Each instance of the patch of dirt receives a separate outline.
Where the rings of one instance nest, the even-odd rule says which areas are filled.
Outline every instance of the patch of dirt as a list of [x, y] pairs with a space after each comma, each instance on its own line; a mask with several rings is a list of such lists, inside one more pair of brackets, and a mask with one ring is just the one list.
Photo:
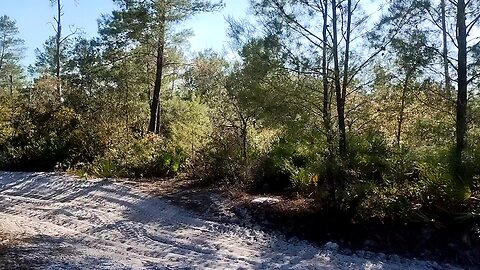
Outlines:
[[[303, 228], [307, 239], [315, 239], [313, 232], [323, 236], [328, 230], [321, 226], [316, 229], [311, 226], [325, 224], [343, 224], [338, 221], [320, 220], [321, 215], [312, 210], [313, 202], [300, 198], [284, 196], [266, 197], [239, 192], [231, 192], [226, 188], [215, 186], [202, 186], [200, 182], [182, 178], [166, 181], [141, 181], [137, 182], [105, 179], [79, 179], [65, 174], [43, 173], [16, 173], [0, 172], [0, 228], [11, 235], [4, 236], [1, 268], [9, 269], [185, 269], [193, 266], [203, 269], [405, 269], [459, 269], [449, 264], [440, 264], [434, 261], [410, 259], [399, 256], [361, 250], [341, 248], [335, 243], [320, 245], [294, 237], [302, 235], [299, 228]], [[331, 213], [334, 217], [343, 215]]]
[[0, 269], [28, 269], [28, 262], [19, 258], [23, 252], [20, 252], [19, 247], [21, 245], [25, 242], [25, 239], [15, 236], [9, 234], [1, 233], [0, 231]]
[[41, 268], [51, 262], [47, 258], [54, 256], [56, 257], [71, 254], [75, 251], [73, 250], [62, 247], [62, 245], [49, 245], [49, 237], [39, 236], [32, 238], [21, 235], [17, 235], [2, 233], [0, 233], [0, 270], [27, 270], [37, 268]]
[[379, 221], [366, 224], [353, 223], [349, 213], [343, 213], [335, 209], [328, 209], [324, 208], [312, 199], [303, 198], [292, 193], [288, 193], [267, 197], [277, 199], [278, 203], [252, 203], [254, 199], [264, 196], [264, 194], [254, 194], [219, 186], [206, 185], [199, 181], [180, 177], [175, 179], [140, 180], [130, 183], [151, 194], [169, 199], [173, 203], [208, 217], [213, 218], [226, 222], [232, 222], [247, 226], [260, 227], [265, 230], [279, 231], [288, 236], [313, 241], [320, 244], [335, 240], [345, 251], [359, 249], [377, 252], [384, 252], [414, 258], [434, 260], [462, 265], [470, 269], [476, 269], [480, 262], [480, 227], [470, 224], [451, 224], [442, 228], [437, 228], [434, 224], [430, 225], [422, 224], [386, 224]]
[[[402, 257], [358, 250], [354, 251], [339, 250], [339, 246], [334, 243], [320, 245], [264, 230], [254, 221], [259, 218], [241, 204], [243, 200], [252, 202], [248, 194], [227, 192], [218, 187], [203, 187], [196, 182], [183, 179], [168, 181], [129, 183], [130, 186], [107, 179], [80, 179], [64, 174], [40, 173], [16, 173], [0, 172], [0, 228], [5, 232], [10, 233], [13, 237], [5, 237], [1, 268], [6, 269], [59, 269], [66, 270], [89, 269], [188, 269], [192, 267], [202, 269], [383, 269], [458, 269], [453, 266], [432, 261], [406, 259]], [[283, 197], [273, 198], [257, 198], [255, 208], [264, 209], [263, 205], [281, 205]], [[162, 196], [151, 196], [152, 192]], [[248, 221], [245, 226], [238, 224]]]

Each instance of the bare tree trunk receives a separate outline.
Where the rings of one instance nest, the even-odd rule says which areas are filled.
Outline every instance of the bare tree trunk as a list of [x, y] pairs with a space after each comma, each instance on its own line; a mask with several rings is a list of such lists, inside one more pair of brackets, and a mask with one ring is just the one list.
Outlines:
[[[323, 44], [322, 53], [323, 60], [322, 63], [323, 89], [323, 116], [325, 131], [326, 129], [327, 142], [329, 146], [332, 144], [332, 140], [330, 140], [332, 136], [331, 127], [330, 102], [330, 95], [328, 79], [328, 72], [327, 53], [328, 47], [327, 43], [328, 35], [327, 31], [328, 25], [328, 0], [324, 0], [323, 15], [323, 39], [322, 46]], [[332, 151], [333, 149], [328, 148]]]
[[457, 7], [457, 31], [458, 53], [458, 92], [457, 97], [456, 120], [456, 139], [455, 164], [458, 176], [461, 180], [465, 180], [464, 177], [465, 176], [462, 164], [462, 154], [466, 147], [467, 125], [467, 83], [468, 85], [467, 76], [467, 32], [465, 8], [466, 10], [465, 0], [458, 0]]
[[345, 125], [345, 116], [344, 99], [342, 95], [343, 90], [342, 92], [340, 73], [338, 42], [337, 9], [337, 0], [332, 0], [332, 8], [333, 40], [333, 47], [334, 69], [334, 80], [337, 105], [338, 122], [339, 140], [339, 149], [340, 155], [343, 159], [346, 155], [346, 148]]
[[12, 96], [13, 92], [13, 75], [11, 74], [10, 73], [9, 78], [10, 93]]
[[332, 169], [334, 161], [334, 140], [332, 132], [331, 115], [330, 89], [329, 85], [328, 70], [327, 56], [328, 46], [327, 42], [328, 36], [328, 0], [323, 0], [323, 28], [322, 35], [323, 39], [322, 46], [322, 58], [323, 56], [322, 65], [323, 87], [323, 121], [326, 134], [327, 143], [328, 149], [327, 164], [327, 168], [326, 175], [329, 187], [330, 195], [334, 201], [336, 197], [336, 183], [335, 178], [332, 172]]
[[157, 53], [157, 57], [156, 64], [157, 62], [156, 72], [156, 76], [153, 94], [150, 112], [150, 120], [149, 131], [160, 135], [161, 118], [160, 95], [162, 83], [163, 76], [164, 44], [164, 40], [159, 40], [158, 44]]
[[347, 154], [347, 144], [346, 140], [345, 119], [345, 108], [346, 96], [347, 88], [349, 80], [349, 68], [350, 46], [351, 29], [352, 13], [352, 0], [347, 0], [347, 19], [345, 45], [345, 55], [343, 71], [343, 80], [341, 92], [341, 102], [338, 107], [339, 127], [339, 148], [341, 157], [345, 158]]
[[443, 41], [443, 51], [442, 55], [444, 64], [445, 88], [445, 92], [448, 98], [451, 98], [451, 81], [449, 73], [448, 51], [447, 35], [446, 16], [446, 5], [445, 0], [441, 0], [442, 31]]
[[161, 113], [162, 108], [161, 103], [161, 98], [160, 96], [160, 101], [158, 102], [157, 113], [157, 117], [156, 121], [155, 132], [156, 134], [160, 134], [162, 130], [161, 131], [162, 119], [162, 111]]
[[62, 100], [62, 93], [61, 72], [61, 62], [60, 58], [61, 50], [61, 44], [62, 26], [61, 21], [62, 13], [61, 0], [56, 0], [57, 6], [57, 16], [56, 21], [57, 23], [55, 45], [56, 45], [55, 50], [55, 73], [57, 81], [56, 84], [57, 92], [61, 102]]
[[[125, 121], [125, 131], [128, 136], [129, 124], [129, 112], [130, 114], [128, 103], [129, 91], [129, 87], [128, 78], [126, 75], [122, 83], [124, 84], [123, 86], [125, 89], [124, 101]], [[123, 61], [123, 69], [126, 70], [127, 70], [126, 65], [126, 61]]]
[[242, 154], [243, 160], [246, 164], [247, 160], [248, 156], [247, 157], [248, 138], [248, 127], [247, 123], [242, 123]]
[[150, 116], [149, 131], [157, 134], [161, 134], [161, 99], [160, 95], [161, 91], [163, 76], [164, 59], [165, 37], [165, 22], [166, 24], [165, 15], [164, 9], [162, 12], [159, 32], [159, 36], [157, 48], [156, 71], [156, 76], [151, 106], [150, 111]]
[[405, 78], [402, 91], [401, 106], [399, 111], [399, 115], [397, 125], [397, 132], [396, 136], [397, 146], [400, 146], [402, 129], [404, 119], [406, 103], [406, 97], [408, 89], [410, 77], [410, 72], [408, 72]]
[[3, 66], [4, 59], [5, 55], [5, 37], [4, 35], [3, 40], [2, 44], [3, 44], [0, 56], [0, 71], [2, 70]]

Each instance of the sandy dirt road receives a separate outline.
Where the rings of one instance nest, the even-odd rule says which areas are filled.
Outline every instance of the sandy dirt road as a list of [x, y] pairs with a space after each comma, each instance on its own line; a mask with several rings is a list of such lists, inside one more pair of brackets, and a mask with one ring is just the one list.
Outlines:
[[[317, 246], [308, 242], [285, 238], [281, 235], [228, 223], [219, 222], [177, 207], [166, 199], [149, 196], [133, 187], [106, 180], [84, 181], [64, 174], [44, 173], [20, 173], [0, 172], [0, 230], [21, 240], [11, 252], [10, 257], [20, 260], [31, 269], [448, 269], [453, 266], [442, 266], [434, 262], [405, 259], [398, 256], [359, 251], [343, 255], [336, 244], [330, 243], [323, 246]], [[13, 266], [5, 265], [0, 268], [6, 269]]]

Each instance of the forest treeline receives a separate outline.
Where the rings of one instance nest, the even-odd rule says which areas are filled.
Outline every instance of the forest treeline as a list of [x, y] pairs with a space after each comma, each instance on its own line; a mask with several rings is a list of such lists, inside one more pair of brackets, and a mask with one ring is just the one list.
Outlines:
[[188, 173], [193, 177], [236, 187], [248, 187], [270, 192], [289, 190], [353, 212], [356, 218], [431, 222], [446, 217], [464, 221], [478, 218], [478, 189], [480, 173], [480, 2], [473, 0], [403, 0], [399, 1], [321, 0], [250, 0], [250, 20], [229, 20], [230, 45], [236, 57], [228, 57], [212, 51], [197, 52], [192, 58], [184, 50], [190, 30], [182, 28], [182, 22], [202, 12], [216, 12], [222, 9], [223, 2], [186, 0], [115, 0], [116, 10], [99, 18], [99, 37], [85, 39], [80, 33], [64, 31], [61, 18], [76, 15], [62, 13], [62, 0], [50, 1], [56, 12], [53, 34], [36, 53], [36, 63], [25, 70], [21, 65], [23, 45], [14, 20], [6, 16], [0, 18], [0, 168], [8, 170], [66, 170], [106, 177], [154, 177]]

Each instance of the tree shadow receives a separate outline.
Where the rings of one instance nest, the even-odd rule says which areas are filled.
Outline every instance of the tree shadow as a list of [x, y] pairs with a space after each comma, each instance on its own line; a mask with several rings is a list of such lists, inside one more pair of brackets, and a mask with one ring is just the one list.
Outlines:
[[[104, 180], [93, 182], [76, 182], [63, 175], [52, 174], [8, 173], [0, 172], [0, 196], [10, 199], [1, 201], [1, 212], [30, 216], [30, 212], [26, 209], [21, 209], [26, 198], [25, 207], [33, 207], [40, 219], [48, 217], [54, 217], [48, 221], [59, 226], [68, 226], [72, 223], [79, 222], [91, 222], [92, 228], [87, 231], [77, 231], [72, 237], [52, 236], [39, 234], [17, 240], [17, 244], [5, 247], [3, 254], [0, 258], [6, 262], [0, 265], [0, 269], [31, 269], [37, 266], [41, 269], [46, 266], [51, 269], [131, 269], [127, 266], [116, 264], [114, 259], [101, 257], [81, 258], [76, 257], [76, 249], [92, 245], [94, 238], [106, 245], [121, 245], [120, 242], [107, 242], [103, 237], [105, 232], [115, 232], [118, 236], [117, 240], [130, 242], [128, 246], [120, 246], [117, 256], [125, 258], [130, 253], [135, 251], [137, 245], [145, 245], [146, 250], [138, 250], [138, 254], [145, 258], [143, 268], [150, 269], [170, 269], [160, 263], [156, 263], [158, 259], [170, 253], [185, 257], [182, 264], [191, 265], [189, 257], [200, 256], [207, 262], [216, 260], [216, 250], [214, 245], [202, 240], [201, 235], [183, 241], [177, 239], [185, 226], [203, 226], [201, 220], [178, 214], [182, 211], [175, 206], [171, 205], [164, 199], [152, 197], [137, 192], [131, 187], [115, 184], [108, 180]], [[74, 214], [79, 206], [84, 206], [86, 212], [97, 207], [104, 208], [111, 206], [113, 211], [120, 211], [118, 220], [113, 220], [95, 224], [95, 219], [89, 220], [81, 219]], [[156, 227], [161, 231], [171, 233], [167, 235], [156, 234], [144, 227]], [[47, 208], [37, 207], [37, 200], [50, 204]], [[87, 203], [94, 200], [94, 204]], [[85, 242], [87, 238], [91, 239]]]

